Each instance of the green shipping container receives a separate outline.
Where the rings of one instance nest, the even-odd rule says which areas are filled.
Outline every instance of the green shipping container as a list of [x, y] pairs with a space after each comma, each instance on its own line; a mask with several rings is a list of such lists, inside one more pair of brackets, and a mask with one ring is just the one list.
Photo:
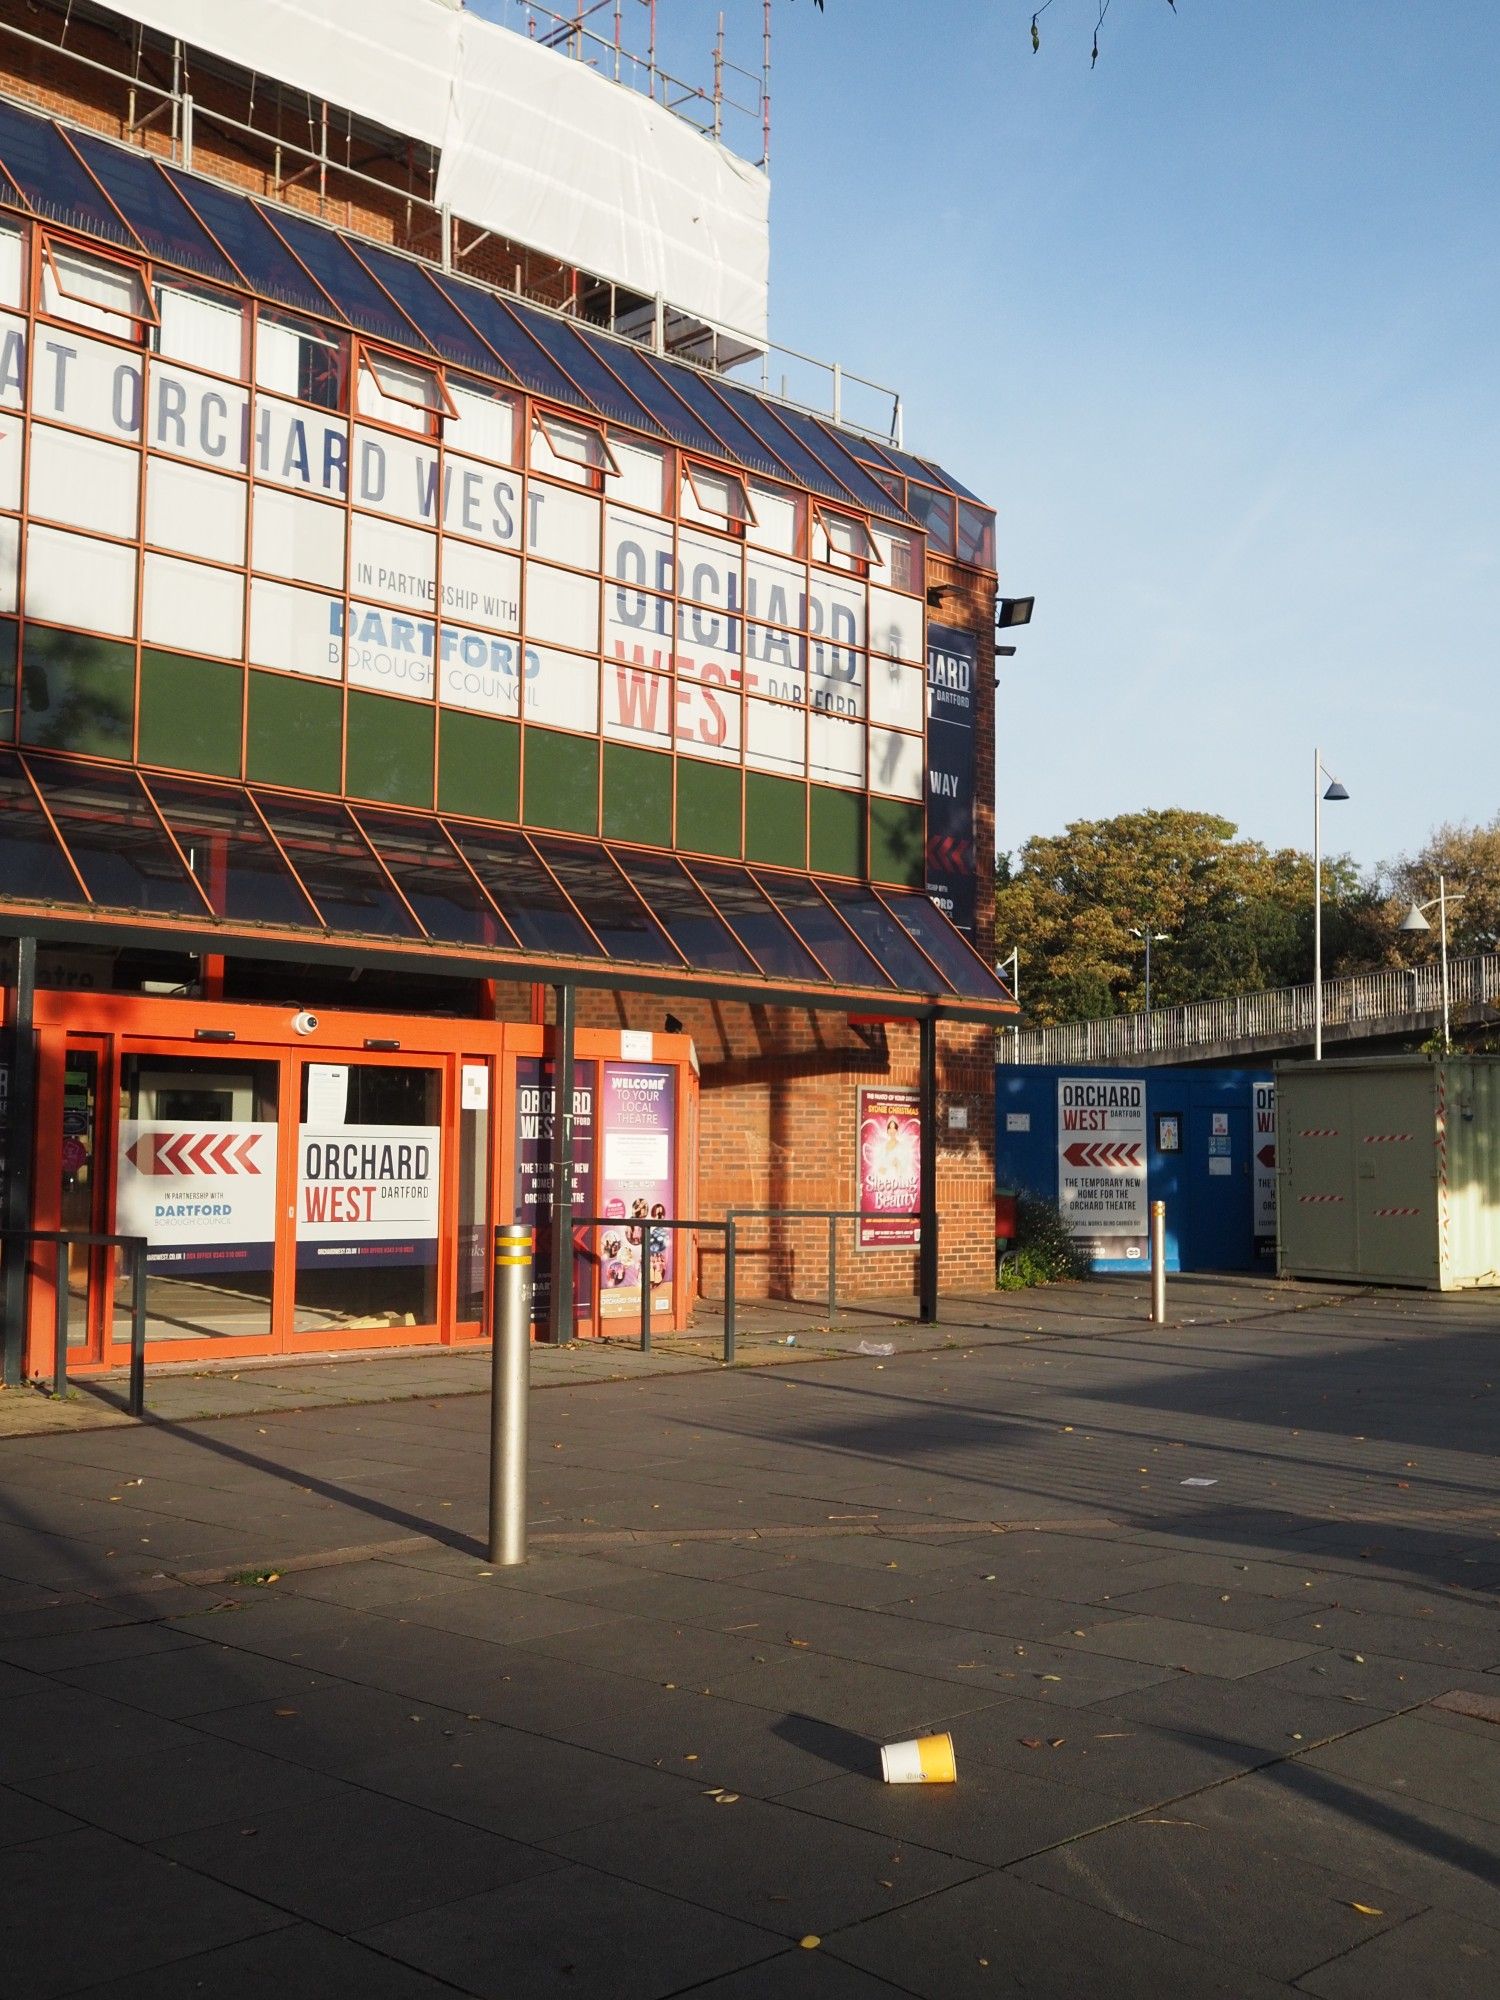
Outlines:
[[1278, 1174], [1278, 1269], [1283, 1276], [1356, 1280], [1446, 1290], [1500, 1285], [1500, 1056], [1396, 1057], [1279, 1064], [1276, 1069]]

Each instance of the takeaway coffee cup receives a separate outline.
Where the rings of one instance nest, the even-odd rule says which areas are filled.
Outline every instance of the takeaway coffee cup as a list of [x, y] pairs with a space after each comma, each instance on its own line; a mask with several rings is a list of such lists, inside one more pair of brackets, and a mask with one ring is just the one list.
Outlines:
[[956, 1782], [956, 1766], [951, 1736], [945, 1732], [904, 1741], [882, 1747], [881, 1758], [884, 1781], [889, 1784]]

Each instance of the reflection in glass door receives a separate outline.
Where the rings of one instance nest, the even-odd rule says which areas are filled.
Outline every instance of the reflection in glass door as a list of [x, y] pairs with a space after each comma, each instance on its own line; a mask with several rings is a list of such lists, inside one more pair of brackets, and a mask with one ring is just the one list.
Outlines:
[[434, 1327], [437, 1316], [442, 1077], [439, 1067], [391, 1063], [306, 1061], [302, 1066], [296, 1200], [296, 1265], [293, 1331], [300, 1334]]
[[[69, 1042], [64, 1070], [58, 1225], [62, 1231], [98, 1232], [98, 1144], [100, 1052]], [[59, 1257], [69, 1294], [68, 1344], [71, 1349], [89, 1345], [93, 1315], [93, 1283], [99, 1262], [98, 1253], [85, 1245], [73, 1244], [59, 1248]]]
[[[264, 1343], [271, 1331], [276, 1229], [278, 1069], [276, 1062], [132, 1052], [121, 1056], [115, 1230], [147, 1237], [147, 1341], [212, 1341], [252, 1337]], [[113, 1338], [128, 1340], [129, 1288], [116, 1286]]]

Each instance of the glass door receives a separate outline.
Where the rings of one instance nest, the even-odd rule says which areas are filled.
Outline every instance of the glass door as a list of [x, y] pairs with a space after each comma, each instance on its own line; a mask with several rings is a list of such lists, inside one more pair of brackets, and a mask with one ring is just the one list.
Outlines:
[[[102, 1040], [69, 1036], [64, 1059], [58, 1189], [57, 1225], [60, 1230], [96, 1233], [104, 1230], [100, 1171], [103, 1106], [101, 1084], [106, 1052]], [[101, 1359], [102, 1317], [100, 1300], [108, 1253], [79, 1244], [59, 1246], [57, 1276], [68, 1288], [68, 1344], [72, 1358]]]
[[443, 1079], [442, 1064], [369, 1058], [359, 1061], [300, 1060], [300, 1102], [295, 1200], [295, 1285], [291, 1334], [297, 1346], [389, 1344], [437, 1339]]
[[[275, 1321], [280, 1063], [272, 1057], [252, 1058], [231, 1051], [188, 1055], [135, 1047], [120, 1055], [114, 1228], [147, 1237], [147, 1343], [172, 1343], [172, 1356], [214, 1352], [226, 1343], [252, 1342], [263, 1351], [271, 1346]], [[119, 1281], [114, 1288], [113, 1339], [129, 1343], [129, 1287]]]

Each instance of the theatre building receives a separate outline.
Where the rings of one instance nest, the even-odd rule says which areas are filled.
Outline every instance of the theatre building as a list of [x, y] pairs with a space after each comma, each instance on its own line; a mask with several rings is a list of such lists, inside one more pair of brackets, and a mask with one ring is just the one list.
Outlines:
[[[823, 409], [766, 334], [766, 77], [748, 76], [759, 158], [730, 150], [728, 97], [699, 95], [707, 131], [687, 122], [654, 59], [623, 51], [617, 7], [532, 37], [439, 0], [149, 0], [112, 6], [45, 0], [0, 20], [0, 923], [6, 1380], [51, 1372], [58, 1285], [66, 1287], [73, 1371], [121, 1363], [131, 1290], [107, 1235], [144, 1237], [151, 1363], [486, 1339], [492, 1228], [519, 1219], [539, 1227], [538, 1338], [633, 1332], [644, 1260], [654, 1326], [679, 1329], [724, 1280], [721, 1242], [651, 1225], [765, 1208], [861, 1211], [840, 1240], [845, 1296], [992, 1283], [993, 1027], [1014, 1009], [992, 969], [994, 514], [900, 439], [899, 405], [832, 369]], [[738, 1290], [815, 1298], [826, 1277], [826, 1223], [779, 1217], [743, 1225]]]

